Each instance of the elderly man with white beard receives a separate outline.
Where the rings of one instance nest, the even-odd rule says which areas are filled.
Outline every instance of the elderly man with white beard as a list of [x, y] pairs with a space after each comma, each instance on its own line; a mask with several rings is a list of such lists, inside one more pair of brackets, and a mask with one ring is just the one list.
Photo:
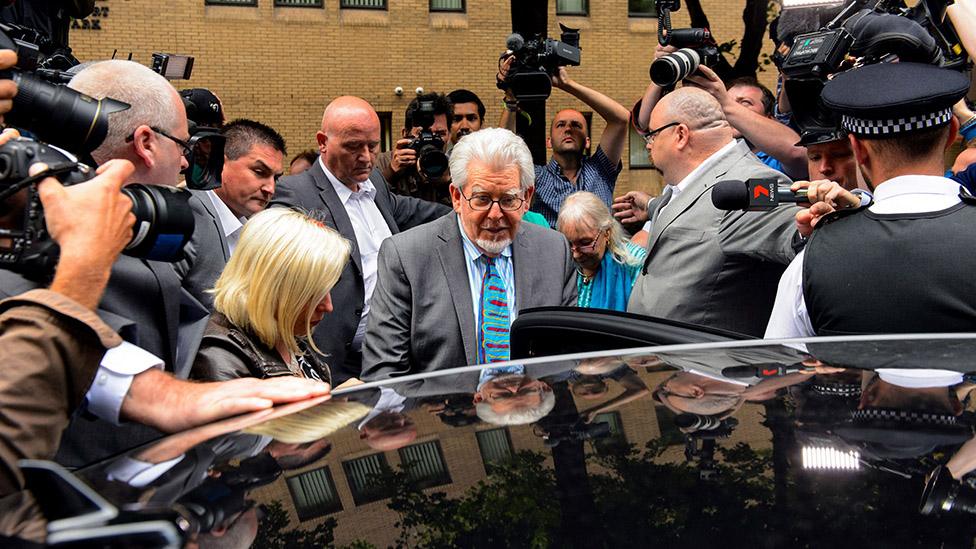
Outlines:
[[485, 129], [467, 136], [454, 148], [449, 162], [453, 180], [450, 190], [455, 213], [384, 240], [379, 253], [378, 280], [370, 306], [371, 311], [364, 348], [363, 378], [369, 380], [475, 364], [509, 360], [509, 327], [521, 309], [545, 306], [572, 306], [577, 301], [574, 266], [567, 243], [558, 232], [521, 222], [534, 190], [534, 170], [530, 151], [520, 137], [505, 129]]

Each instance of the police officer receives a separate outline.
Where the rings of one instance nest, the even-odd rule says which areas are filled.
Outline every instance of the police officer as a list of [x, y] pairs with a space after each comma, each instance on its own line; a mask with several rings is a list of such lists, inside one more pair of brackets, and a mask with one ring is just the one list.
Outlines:
[[773, 338], [870, 333], [954, 332], [971, 331], [976, 325], [976, 292], [972, 292], [970, 276], [976, 267], [976, 254], [969, 253], [976, 244], [976, 201], [969, 195], [960, 196], [960, 185], [944, 177], [944, 150], [954, 141], [959, 127], [950, 108], [969, 91], [969, 79], [962, 74], [927, 65], [911, 63], [886, 63], [863, 67], [836, 76], [826, 84], [821, 98], [826, 106], [840, 113], [861, 171], [874, 190], [874, 202], [868, 207], [838, 211], [820, 219], [804, 251], [795, 258], [782, 277], [765, 337]]

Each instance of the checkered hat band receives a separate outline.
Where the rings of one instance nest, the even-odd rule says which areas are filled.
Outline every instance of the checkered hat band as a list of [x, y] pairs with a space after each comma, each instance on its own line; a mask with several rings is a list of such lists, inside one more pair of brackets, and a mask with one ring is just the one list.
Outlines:
[[951, 120], [952, 114], [950, 107], [938, 112], [909, 117], [879, 120], [858, 118], [850, 115], [842, 115], [842, 124], [845, 129], [856, 135], [891, 135], [905, 132], [930, 128], [946, 124]]

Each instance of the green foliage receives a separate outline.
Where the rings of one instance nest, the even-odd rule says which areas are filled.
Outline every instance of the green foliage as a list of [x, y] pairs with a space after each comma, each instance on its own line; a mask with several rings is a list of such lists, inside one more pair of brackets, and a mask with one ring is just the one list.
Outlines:
[[[260, 524], [257, 536], [252, 546], [256, 549], [290, 549], [298, 547], [325, 547], [332, 546], [334, 542], [334, 529], [337, 523], [336, 519], [331, 517], [327, 519], [322, 523], [309, 530], [298, 528], [291, 529], [288, 515], [280, 501], [275, 501], [265, 506], [266, 513]], [[358, 549], [364, 549], [371, 546], [354, 546]]]

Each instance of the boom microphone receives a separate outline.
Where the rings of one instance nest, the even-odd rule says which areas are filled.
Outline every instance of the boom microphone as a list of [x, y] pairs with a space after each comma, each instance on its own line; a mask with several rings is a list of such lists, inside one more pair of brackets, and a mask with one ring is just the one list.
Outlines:
[[524, 47], [525, 43], [525, 39], [518, 33], [512, 33], [507, 37], [506, 42], [506, 48], [511, 52], [516, 52], [520, 50]]
[[776, 208], [782, 203], [804, 203], [808, 202], [806, 191], [802, 188], [797, 194], [790, 190], [789, 186], [780, 183], [776, 178], [755, 178], [744, 181], [732, 180], [720, 181], [713, 186], [711, 196], [713, 204], [716, 208], [724, 210], [766, 211]]

